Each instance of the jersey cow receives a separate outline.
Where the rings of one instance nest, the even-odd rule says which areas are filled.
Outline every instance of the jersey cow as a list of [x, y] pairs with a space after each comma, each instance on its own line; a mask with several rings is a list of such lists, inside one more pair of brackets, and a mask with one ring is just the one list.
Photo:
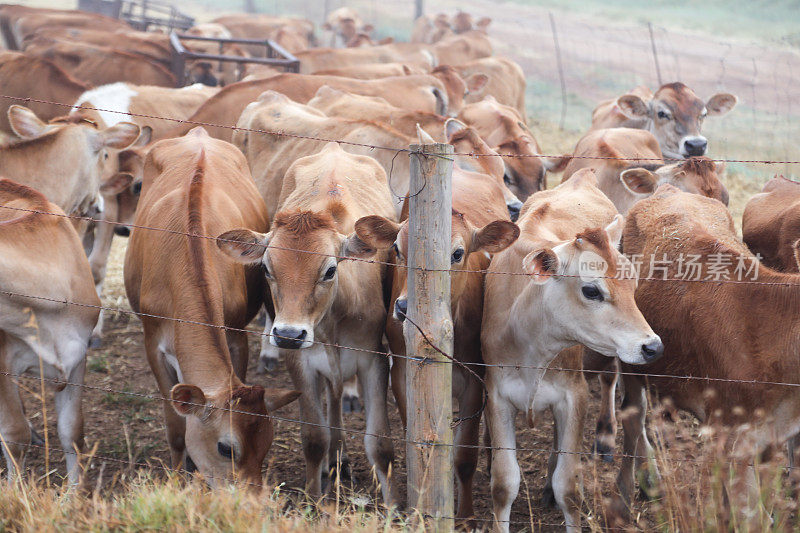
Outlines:
[[722, 116], [735, 107], [738, 98], [728, 93], [717, 93], [705, 102], [683, 83], [677, 82], [663, 85], [654, 95], [647, 87], [640, 86], [619, 98], [601, 103], [592, 113], [592, 129], [627, 127], [648, 130], [656, 137], [665, 157], [675, 159], [705, 155], [708, 143], [701, 131], [704, 119], [708, 116]]
[[[260, 272], [229, 260], [210, 240], [189, 235], [218, 235], [233, 228], [246, 227], [261, 231], [268, 229], [266, 210], [251, 180], [244, 157], [230, 144], [210, 138], [201, 127], [182, 138], [158, 141], [148, 153], [142, 195], [136, 218], [137, 225], [163, 228], [167, 231], [134, 229], [126, 254], [124, 273], [126, 293], [133, 309], [143, 315], [145, 353], [162, 395], [172, 466], [179, 467], [191, 459], [213, 487], [231, 479], [261, 485], [261, 466], [273, 438], [273, 428], [269, 413], [297, 398], [299, 392], [271, 389], [245, 384], [248, 354], [246, 333], [239, 331], [224, 331], [219, 326], [241, 329], [254, 317], [263, 301], [265, 288]], [[182, 322], [158, 317], [175, 317]]]
[[[259, 265], [270, 287], [276, 314], [269, 341], [281, 350], [296, 388], [303, 391], [301, 399], [303, 450], [306, 461], [306, 488], [314, 499], [321, 494], [323, 471], [348, 464], [342, 432], [341, 402], [343, 383], [356, 374], [364, 392], [366, 419], [365, 447], [368, 459], [377, 475], [386, 505], [395, 503], [389, 474], [394, 454], [389, 432], [386, 398], [389, 368], [388, 358], [375, 353], [380, 347], [386, 313], [382, 294], [383, 264], [348, 260], [371, 258], [376, 253], [353, 232], [358, 218], [374, 213], [395, 221], [386, 174], [374, 160], [366, 156], [347, 154], [336, 143], [329, 143], [317, 154], [298, 159], [287, 171], [280, 197], [280, 205], [270, 233], [256, 233], [249, 230], [237, 230], [220, 235], [219, 246], [234, 258], [247, 263]], [[327, 417], [322, 410], [326, 390], [328, 403]], [[377, 261], [386, 260], [386, 252], [378, 252]]]
[[58, 438], [65, 453], [69, 483], [78, 483], [80, 475], [77, 453], [83, 451], [83, 419], [81, 402], [86, 364], [85, 355], [90, 333], [97, 319], [100, 302], [93, 288], [91, 273], [78, 236], [60, 208], [50, 202], [39, 192], [6, 179], [0, 179], [0, 285], [4, 292], [0, 296], [0, 368], [4, 375], [0, 375], [0, 429], [7, 469], [12, 477], [23, 464], [24, 452], [36, 437], [26, 419], [17, 382], [12, 375], [28, 374], [69, 383], [58, 388], [55, 394]]
[[[634, 302], [635, 280], [616, 276], [631, 264], [617, 249], [622, 233], [623, 218], [600, 190], [592, 171], [585, 170], [554, 189], [536, 193], [527, 200], [519, 220], [520, 236], [512, 246], [493, 257], [486, 278], [481, 341], [484, 360], [488, 363], [486, 383], [489, 397], [487, 417], [492, 443], [491, 490], [496, 525], [500, 530], [508, 530], [511, 507], [519, 489], [520, 473], [516, 458], [515, 419], [519, 411], [525, 412], [528, 423], [533, 426], [536, 414], [550, 408], [555, 419], [556, 451], [550, 461], [550, 486], [555, 500], [564, 514], [568, 531], [580, 532], [579, 459], [588, 390], [580, 372], [543, 370], [564, 350], [580, 343], [608, 357], [618, 357], [629, 363], [640, 364], [659, 358], [664, 346], [647, 323]], [[571, 350], [560, 357], [559, 366], [580, 370], [580, 353]]]

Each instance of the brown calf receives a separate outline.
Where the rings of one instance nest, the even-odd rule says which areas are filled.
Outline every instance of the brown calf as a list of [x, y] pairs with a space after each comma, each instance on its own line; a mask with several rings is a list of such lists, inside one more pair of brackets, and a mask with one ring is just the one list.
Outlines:
[[707, 139], [701, 135], [702, 124], [706, 116], [721, 116], [734, 108], [738, 100], [734, 95], [726, 93], [717, 93], [705, 103], [688, 87], [682, 83], [676, 82], [663, 85], [654, 95], [646, 87], [638, 86], [630, 93], [613, 100], [606, 101], [596, 106], [592, 116], [592, 129], [624, 127], [648, 130], [656, 137], [665, 157], [672, 159], [682, 159], [686, 157], [705, 155], [707, 148]]
[[[302, 418], [309, 423], [302, 425], [303, 447], [306, 463], [306, 488], [314, 499], [321, 494], [323, 469], [348, 465], [342, 431], [341, 397], [344, 382], [356, 374], [365, 394], [366, 425], [365, 446], [370, 465], [374, 466], [386, 505], [395, 503], [389, 474], [394, 455], [389, 433], [386, 397], [389, 368], [388, 358], [369, 352], [379, 350], [386, 314], [382, 292], [383, 264], [346, 259], [371, 257], [376, 253], [353, 233], [355, 222], [367, 214], [378, 214], [391, 220], [395, 218], [385, 172], [372, 158], [345, 153], [336, 143], [329, 143], [317, 154], [298, 159], [287, 171], [282, 190], [279, 210], [270, 233], [262, 234], [242, 229], [226, 233], [220, 238], [242, 241], [235, 243], [220, 240], [220, 247], [237, 260], [260, 265], [270, 287], [275, 310], [275, 319], [270, 332], [270, 342], [282, 352], [296, 388], [304, 392], [300, 402]], [[326, 390], [328, 403], [327, 417], [322, 410]], [[386, 252], [379, 252], [377, 259], [385, 262]]]
[[[454, 357], [463, 363], [481, 363], [480, 336], [483, 296], [483, 274], [471, 271], [485, 270], [489, 263], [488, 254], [501, 251], [510, 245], [519, 235], [519, 229], [510, 221], [501, 189], [493, 179], [483, 174], [464, 171], [456, 167], [452, 177], [453, 211], [451, 219], [451, 313], [454, 325]], [[386, 333], [392, 353], [401, 356], [393, 359], [391, 374], [392, 387], [404, 426], [406, 421], [406, 354], [402, 328], [407, 310], [407, 272], [405, 268], [408, 251], [408, 230], [406, 222], [399, 224], [378, 216], [368, 216], [356, 222], [356, 232], [363, 241], [377, 249], [394, 248], [395, 262], [401, 267], [393, 269], [391, 308], [394, 312], [387, 318]], [[483, 394], [483, 385], [461, 366], [454, 366], [453, 394], [458, 398], [459, 416], [465, 420], [457, 428], [454, 441], [463, 447], [456, 448], [454, 462], [458, 486], [458, 507], [457, 516], [467, 518], [473, 516], [472, 482], [478, 459], [480, 416]], [[481, 377], [484, 373], [483, 367], [474, 366], [470, 369]]]
[[[172, 466], [179, 467], [190, 458], [213, 486], [234, 479], [261, 485], [261, 465], [273, 439], [273, 425], [267, 414], [298, 397], [297, 391], [271, 390], [244, 384], [248, 355], [246, 333], [222, 330], [218, 326], [244, 328], [262, 305], [265, 290], [260, 272], [229, 260], [210, 240], [160, 231], [134, 229], [126, 254], [124, 275], [127, 296], [135, 312], [189, 321], [185, 322], [142, 316], [146, 355], [162, 396]], [[253, 184], [243, 156], [230, 144], [210, 138], [201, 127], [182, 138], [160, 141], [148, 152], [142, 195], [135, 223], [187, 234], [216, 235], [237, 227], [247, 227], [263, 231], [269, 226], [266, 211]]]
[[[536, 193], [527, 200], [519, 220], [520, 238], [508, 249], [494, 256], [486, 276], [481, 340], [484, 359], [488, 365], [486, 379], [489, 396], [487, 415], [492, 444], [491, 488], [496, 528], [508, 531], [511, 506], [518, 492], [521, 474], [516, 460], [515, 421], [518, 411], [524, 412], [530, 426], [534, 424], [536, 414], [550, 408], [555, 418], [556, 452], [551, 456], [549, 489], [564, 514], [568, 531], [580, 531], [579, 457], [588, 390], [580, 372], [543, 370], [564, 350], [580, 343], [609, 357], [618, 357], [630, 363], [641, 364], [660, 356], [663, 349], [660, 339], [653, 333], [634, 302], [635, 281], [615, 278], [618, 269], [631, 265], [616, 249], [621, 237], [623, 218], [599, 189], [592, 171], [585, 170], [553, 189]], [[574, 349], [555, 362], [574, 369], [580, 369], [580, 358]]]
[[787, 179], [782, 176], [776, 176], [765, 184], [761, 193], [754, 195], [746, 205], [742, 220], [742, 232], [743, 240], [754, 254], [760, 255], [764, 264], [774, 269], [786, 272], [797, 272], [800, 267], [800, 256], [798, 256], [798, 240], [800, 240], [800, 182]]
[[[800, 430], [800, 404], [796, 387], [755, 384], [750, 380], [797, 383], [800, 378], [800, 366], [795, 355], [800, 348], [800, 301], [797, 297], [800, 275], [773, 271], [760, 263], [738, 238], [731, 215], [721, 203], [698, 195], [685, 193], [670, 185], [662, 185], [651, 197], [641, 201], [630, 210], [624, 233], [623, 247], [626, 254], [640, 254], [646, 261], [654, 254], [667, 268], [656, 275], [677, 281], [641, 280], [636, 291], [636, 301], [655, 331], [663, 335], [665, 357], [645, 367], [633, 367], [623, 364], [624, 406], [635, 412], [624, 420], [624, 453], [618, 483], [623, 497], [629, 500], [633, 492], [634, 469], [651, 450], [645, 432], [646, 386], [660, 397], [670, 397], [675, 407], [689, 412], [704, 422], [714, 415], [724, 424], [754, 422], [759, 447], [781, 442]], [[699, 255], [696, 261], [704, 267], [702, 272], [687, 278], [680, 259]], [[629, 373], [721, 379], [725, 381], [633, 375]], [[752, 418], [758, 409], [768, 413], [767, 419], [760, 422]], [[713, 282], [679, 281], [699, 278]], [[741, 280], [745, 283], [726, 283], [725, 280]]]
[[521, 67], [513, 60], [503, 57], [487, 57], [460, 64], [453, 65], [463, 78], [467, 79], [476, 73], [482, 73], [488, 77], [488, 82], [481, 92], [467, 95], [465, 99], [466, 103], [477, 103], [486, 96], [493, 96], [500, 104], [514, 107], [519, 114], [523, 123], [527, 124], [527, 111], [525, 103], [526, 79]]
[[[64, 215], [62, 211], [34, 189], [0, 178], [0, 287], [11, 293], [43, 297], [57, 301], [69, 301], [80, 305], [69, 305], [33, 298], [23, 298], [7, 294], [0, 295], [0, 369], [3, 373], [41, 375], [45, 379], [61, 380], [70, 384], [57, 389], [55, 393], [58, 437], [65, 452], [69, 483], [76, 484], [80, 479], [80, 470], [76, 452], [83, 451], [83, 420], [81, 402], [85, 369], [85, 354], [90, 334], [98, 316], [99, 299], [94, 291], [91, 274], [77, 234], [67, 219], [57, 216], [4, 208], [9, 207]], [[0, 379], [0, 429], [7, 469], [12, 477], [17, 474], [17, 466], [22, 467], [26, 445], [36, 438], [25, 416], [17, 382], [12, 376], [2, 375]]]

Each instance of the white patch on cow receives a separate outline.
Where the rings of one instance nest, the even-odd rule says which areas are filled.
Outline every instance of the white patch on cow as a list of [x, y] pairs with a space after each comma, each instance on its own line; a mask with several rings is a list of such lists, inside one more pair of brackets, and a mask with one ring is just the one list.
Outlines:
[[194, 84], [180, 88], [179, 90], [200, 90], [206, 88], [207, 86], [202, 83], [199, 82]]
[[87, 103], [98, 110], [98, 113], [104, 122], [106, 127], [110, 127], [121, 122], [131, 122], [133, 121], [130, 115], [130, 107], [131, 99], [139, 94], [126, 83], [120, 82], [98, 87], [85, 92], [81, 96], [72, 108], [71, 112], [77, 111], [79, 106], [83, 106]]

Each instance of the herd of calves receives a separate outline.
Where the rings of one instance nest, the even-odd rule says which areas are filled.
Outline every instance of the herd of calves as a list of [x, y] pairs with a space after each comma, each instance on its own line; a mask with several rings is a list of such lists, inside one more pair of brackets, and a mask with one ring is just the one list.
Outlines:
[[[729, 210], [722, 165], [706, 157], [703, 119], [731, 111], [737, 98], [723, 92], [703, 101], [683, 83], [667, 83], [654, 93], [642, 87], [596, 107], [590, 129], [567, 157], [542, 158], [524, 116], [524, 80], [498, 73], [520, 70], [510, 60], [487, 56], [417, 74], [381, 77], [383, 65], [377, 58], [372, 79], [362, 53], [325, 49], [340, 65], [337, 74], [283, 74], [232, 83], [222, 89], [149, 87], [120, 82], [85, 91], [69, 114], [45, 121], [26, 106], [9, 106], [6, 120], [14, 138], [0, 148], [0, 423], [7, 471], [16, 476], [27, 448], [37, 437], [24, 414], [16, 377], [27, 374], [55, 381], [58, 435], [66, 456], [69, 482], [79, 482], [83, 431], [81, 405], [88, 344], [97, 344], [103, 332], [100, 299], [113, 234], [129, 236], [123, 268], [126, 294], [144, 329], [144, 351], [162, 396], [172, 466], [195, 467], [212, 486], [236, 480], [261, 485], [263, 463], [274, 436], [269, 413], [298, 400], [308, 495], [319, 497], [331, 468], [348, 464], [342, 431], [344, 391], [360, 396], [366, 417], [365, 448], [386, 505], [400, 505], [391, 474], [394, 454], [386, 402], [390, 383], [403, 421], [406, 415], [405, 350], [408, 154], [396, 152], [412, 143], [448, 142], [456, 148], [452, 177], [451, 294], [455, 357], [475, 372], [452, 366], [459, 415], [454, 454], [459, 518], [473, 518], [472, 484], [480, 448], [481, 376], [489, 393], [485, 414], [491, 445], [491, 496], [496, 527], [506, 530], [521, 479], [515, 452], [515, 421], [520, 410], [530, 425], [544, 409], [554, 413], [555, 448], [550, 459], [545, 495], [563, 511], [567, 530], [580, 531], [581, 444], [589, 396], [584, 370], [599, 372], [602, 388], [596, 452], [614, 456], [616, 378], [623, 375], [623, 405], [636, 414], [624, 418], [624, 453], [617, 483], [623, 500], [631, 501], [635, 473], [651, 453], [645, 426], [647, 388], [701, 419], [753, 420], [763, 448], [791, 439], [800, 429], [800, 406], [791, 383], [800, 383], [799, 344], [800, 184], [775, 176], [746, 206], [740, 239]], [[293, 391], [247, 384], [248, 325], [265, 306], [268, 311], [259, 368], [274, 372], [280, 357], [291, 375]], [[445, 39], [485, 40], [485, 25]], [[559, 186], [546, 188], [545, 172], [563, 172]], [[153, 115], [188, 120], [187, 125], [156, 119]], [[759, 408], [772, 416], [751, 417]]]

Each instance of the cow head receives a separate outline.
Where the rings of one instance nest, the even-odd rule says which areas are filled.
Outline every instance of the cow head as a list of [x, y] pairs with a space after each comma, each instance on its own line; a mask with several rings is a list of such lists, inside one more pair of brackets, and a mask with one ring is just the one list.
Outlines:
[[620, 175], [620, 179], [625, 187], [636, 196], [641, 197], [651, 196], [661, 184], [668, 183], [685, 192], [697, 194], [718, 200], [727, 206], [729, 199], [728, 190], [718, 177], [724, 169], [724, 164], [717, 164], [713, 161], [705, 157], [692, 157], [683, 161], [673, 164], [654, 168], [638, 167], [623, 171]]
[[234, 230], [219, 236], [218, 246], [230, 256], [244, 263], [260, 264], [270, 287], [276, 314], [270, 339], [271, 344], [280, 348], [291, 349], [309, 348], [314, 342], [314, 329], [322, 320], [332, 305], [337, 293], [339, 263], [346, 258], [369, 258], [376, 253], [354, 234], [349, 237], [338, 232], [333, 219], [329, 214], [311, 211], [289, 211], [276, 214], [271, 233], [260, 234], [247, 230]]
[[466, 124], [474, 128], [492, 149], [503, 157], [504, 168], [504, 181], [507, 187], [523, 202], [533, 193], [546, 188], [545, 179], [546, 161], [539, 156], [539, 147], [531, 132], [523, 122], [516, 109], [499, 103], [494, 97], [488, 96], [481, 101], [466, 105], [462, 110], [458, 118]]
[[195, 385], [179, 383], [171, 389], [172, 408], [186, 419], [185, 445], [187, 453], [211, 486], [220, 486], [223, 482], [239, 480], [257, 486], [261, 485], [261, 466], [273, 440], [273, 425], [269, 414], [299, 397], [301, 392], [281, 389], [266, 389], [262, 386], [237, 384], [219, 393], [207, 395], [201, 388]]
[[443, 65], [435, 67], [430, 74], [439, 79], [445, 87], [447, 94], [447, 111], [450, 116], [456, 116], [463, 107], [465, 98], [469, 95], [479, 95], [484, 89], [489, 79], [487, 75], [482, 73], [473, 73], [466, 78], [462, 78], [455, 68], [449, 65]]
[[721, 116], [735, 107], [737, 100], [736, 96], [726, 93], [718, 93], [704, 102], [688, 87], [681, 82], [663, 85], [648, 103], [635, 94], [626, 94], [617, 99], [616, 105], [623, 114], [633, 120], [647, 120], [647, 128], [658, 139], [662, 152], [666, 158], [680, 159], [688, 157], [705, 155], [707, 148], [707, 139], [701, 135], [702, 124], [706, 116]]
[[[448, 119], [444, 124], [445, 136], [448, 143], [454, 146], [454, 152], [462, 155], [455, 155], [455, 163], [463, 169], [488, 175], [500, 185], [512, 221], [517, 219], [523, 204], [505, 183], [505, 165], [502, 159], [480, 136], [475, 129], [456, 119]], [[422, 143], [422, 134], [417, 130]], [[431, 139], [423, 142], [433, 142]]]
[[[451, 246], [450, 253], [451, 275], [451, 308], [454, 310], [463, 293], [469, 276], [474, 276], [474, 273], [465, 272], [471, 254], [476, 253], [494, 254], [504, 250], [519, 237], [519, 228], [511, 222], [504, 220], [496, 220], [480, 228], [475, 227], [460, 212], [453, 210], [451, 216]], [[397, 265], [407, 265], [408, 249], [408, 232], [407, 221], [400, 224], [376, 215], [360, 218], [355, 225], [356, 235], [371, 248], [379, 250], [392, 248], [395, 252]], [[392, 294], [396, 295], [393, 312], [394, 319], [404, 321], [407, 310], [407, 277], [405, 268], [397, 268]]]
[[[583, 344], [591, 349], [610, 357], [618, 357], [626, 363], [641, 364], [653, 361], [663, 353], [663, 344], [647, 323], [634, 301], [636, 282], [630, 271], [630, 262], [617, 249], [622, 235], [624, 218], [619, 214], [606, 228], [586, 229], [569, 241], [531, 243], [532, 250], [523, 257], [523, 270], [531, 276], [531, 283], [541, 286], [541, 300], [558, 311], [556, 321], [561, 323], [551, 325], [554, 331], [562, 329], [569, 331], [570, 340]], [[624, 272], [626, 268], [630, 277], [617, 276], [618, 272]]]
[[125, 237], [130, 235], [129, 225], [133, 222], [142, 187], [144, 164], [148, 147], [152, 137], [152, 129], [148, 126], [144, 126], [138, 139], [133, 145], [117, 154], [118, 166], [114, 175], [105, 181], [101, 189], [106, 205], [115, 204], [115, 211], [116, 215], [114, 220], [117, 224], [114, 229], [115, 234]]

